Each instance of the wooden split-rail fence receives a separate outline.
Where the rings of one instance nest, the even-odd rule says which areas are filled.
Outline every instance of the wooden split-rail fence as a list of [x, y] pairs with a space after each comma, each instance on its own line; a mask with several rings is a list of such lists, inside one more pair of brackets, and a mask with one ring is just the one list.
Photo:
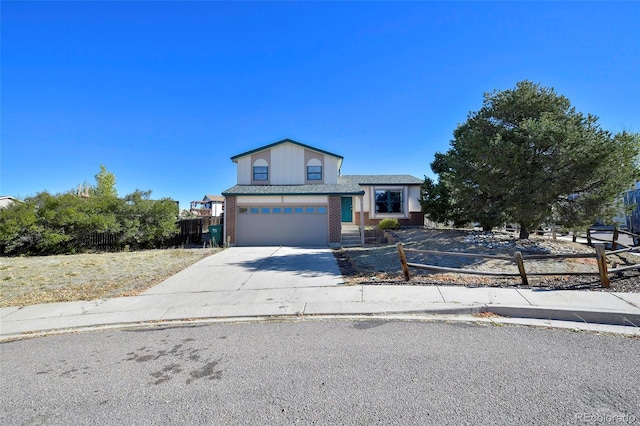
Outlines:
[[[528, 276], [585, 275], [599, 275], [602, 287], [610, 287], [609, 274], [619, 273], [633, 269], [640, 269], [640, 264], [636, 264], [608, 269], [606, 256], [618, 253], [640, 251], [640, 247], [628, 247], [623, 249], [606, 252], [604, 244], [595, 244], [595, 255], [598, 267], [598, 272], [569, 272], [565, 271], [535, 272], [526, 272], [525, 261], [578, 258], [593, 258], [593, 254], [557, 254], [535, 255], [523, 255], [518, 250], [512, 256], [481, 254], [410, 249], [404, 248], [402, 243], [396, 243], [397, 248], [406, 282], [410, 280], [409, 268], [451, 273], [479, 275], [502, 277], [521, 277], [523, 285], [528, 285]], [[443, 256], [451, 256], [492, 259], [512, 261], [516, 263], [519, 272], [515, 273], [492, 271], [483, 271], [468, 269], [447, 267], [407, 262], [406, 253], [414, 253]]]
[[[610, 229], [606, 228], [594, 228], [596, 227], [587, 229], [586, 239], [589, 246], [593, 246], [594, 242], [600, 243], [611, 244], [612, 250], [616, 250], [619, 246], [623, 248], [628, 248], [640, 244], [640, 235], [615, 228]], [[598, 235], [610, 236], [612, 238], [600, 238]], [[622, 242], [624, 239], [625, 243]]]

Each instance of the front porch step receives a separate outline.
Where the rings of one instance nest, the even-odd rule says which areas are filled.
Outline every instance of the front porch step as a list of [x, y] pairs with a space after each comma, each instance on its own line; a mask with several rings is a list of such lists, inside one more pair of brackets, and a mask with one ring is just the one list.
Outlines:
[[341, 245], [344, 247], [357, 247], [362, 245], [361, 240], [360, 232], [358, 226], [343, 226], [341, 236]]
[[343, 235], [342, 238], [342, 242], [345, 243], [361, 243], [361, 239], [359, 235], [353, 236], [347, 236]]

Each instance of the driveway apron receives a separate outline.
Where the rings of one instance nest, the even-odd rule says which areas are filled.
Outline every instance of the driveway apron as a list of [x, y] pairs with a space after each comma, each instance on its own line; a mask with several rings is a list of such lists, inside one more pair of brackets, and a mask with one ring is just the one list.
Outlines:
[[145, 295], [212, 292], [233, 292], [249, 290], [284, 289], [331, 286], [344, 283], [336, 260], [331, 250], [327, 248], [269, 247], [233, 247], [206, 258], [198, 262], [143, 293]]

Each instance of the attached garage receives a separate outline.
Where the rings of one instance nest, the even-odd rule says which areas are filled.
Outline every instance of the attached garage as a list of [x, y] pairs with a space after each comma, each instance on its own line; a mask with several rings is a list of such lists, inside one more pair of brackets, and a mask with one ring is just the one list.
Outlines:
[[267, 205], [254, 204], [237, 206], [236, 221], [237, 226], [236, 245], [241, 246], [328, 246], [328, 205], [303, 205], [289, 204]]
[[357, 186], [325, 184], [313, 184], [311, 185], [237, 185], [224, 192], [225, 200], [225, 215], [224, 230], [225, 240], [232, 246], [293, 246], [304, 247], [308, 246], [339, 247], [341, 242], [341, 197], [362, 196], [364, 192]]
[[233, 230], [227, 230], [236, 246], [330, 246], [329, 196], [325, 195], [269, 195], [261, 196], [249, 195], [241, 195], [233, 197], [234, 223]]

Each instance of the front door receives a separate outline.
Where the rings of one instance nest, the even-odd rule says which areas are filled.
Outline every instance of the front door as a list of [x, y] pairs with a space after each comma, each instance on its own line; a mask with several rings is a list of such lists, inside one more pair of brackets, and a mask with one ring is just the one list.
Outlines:
[[353, 221], [352, 208], [352, 198], [350, 197], [344, 197], [342, 198], [341, 199], [341, 222], [346, 222], [350, 223]]

